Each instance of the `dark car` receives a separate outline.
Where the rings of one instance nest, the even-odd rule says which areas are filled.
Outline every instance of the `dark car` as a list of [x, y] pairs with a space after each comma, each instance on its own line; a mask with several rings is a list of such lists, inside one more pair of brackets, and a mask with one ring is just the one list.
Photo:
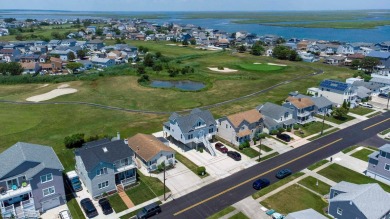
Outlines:
[[268, 179], [264, 178], [260, 179], [259, 179], [253, 182], [253, 185], [252, 185], [254, 189], [259, 190], [266, 187], [270, 185], [270, 181]]
[[216, 143], [215, 146], [216, 149], [223, 153], [227, 153], [228, 151], [228, 149], [221, 143]]
[[292, 171], [289, 169], [283, 169], [279, 171], [278, 171], [276, 175], [276, 178], [281, 179], [282, 179], [292, 174]]
[[277, 137], [282, 140], [288, 142], [290, 142], [291, 138], [288, 134], [277, 134]]
[[136, 218], [139, 219], [143, 219], [151, 217], [157, 214], [161, 213], [161, 208], [158, 204], [154, 203], [151, 204], [144, 207], [137, 213]]
[[241, 160], [241, 156], [238, 152], [232, 151], [228, 151], [227, 153], [227, 157], [228, 156], [237, 161], [240, 161]]
[[107, 215], [113, 213], [113, 210], [109, 202], [106, 198], [103, 198], [98, 201], [98, 202], [102, 209], [103, 213], [103, 214]]
[[98, 214], [98, 213], [95, 207], [92, 202], [89, 198], [86, 198], [82, 200], [81, 199], [80, 203], [83, 209], [87, 216], [87, 217], [91, 218], [97, 216]]
[[388, 94], [384, 93], [380, 93], [378, 96], [378, 97], [387, 98], [389, 97]]

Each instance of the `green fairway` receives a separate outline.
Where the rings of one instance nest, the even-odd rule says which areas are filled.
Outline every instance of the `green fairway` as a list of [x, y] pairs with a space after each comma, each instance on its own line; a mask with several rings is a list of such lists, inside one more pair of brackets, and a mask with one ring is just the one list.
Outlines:
[[276, 71], [281, 70], [287, 67], [283, 66], [274, 65], [264, 64], [242, 64], [238, 66], [240, 67], [240, 68], [251, 71], [262, 71], [266, 72], [271, 71]]

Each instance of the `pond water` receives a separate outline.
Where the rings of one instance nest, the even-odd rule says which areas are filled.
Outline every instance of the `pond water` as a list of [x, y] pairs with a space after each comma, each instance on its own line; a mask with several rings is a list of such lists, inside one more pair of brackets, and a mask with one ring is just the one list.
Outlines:
[[181, 90], [190, 91], [195, 91], [203, 89], [205, 86], [205, 84], [198, 82], [191, 81], [187, 80], [181, 81], [163, 81], [155, 80], [151, 82], [150, 86], [157, 88], [176, 88]]

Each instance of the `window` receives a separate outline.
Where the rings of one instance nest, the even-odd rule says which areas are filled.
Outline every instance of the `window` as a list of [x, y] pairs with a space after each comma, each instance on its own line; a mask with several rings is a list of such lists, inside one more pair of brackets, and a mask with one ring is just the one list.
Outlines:
[[390, 171], [390, 164], [387, 164], [386, 162], [384, 169], [388, 171]]
[[15, 177], [15, 179], [9, 180], [7, 182], [7, 186], [9, 190], [12, 189], [13, 184], [14, 185], [18, 186], [18, 181]]
[[337, 214], [342, 215], [343, 210], [341, 208], [337, 208]]
[[382, 157], [386, 157], [386, 152], [382, 151], [380, 151], [380, 153]]
[[193, 134], [189, 134], [188, 137], [188, 139], [192, 139], [193, 138]]
[[41, 183], [45, 183], [53, 180], [53, 177], [51, 173], [44, 175], [40, 177], [41, 179]]
[[209, 131], [209, 133], [212, 133], [213, 132], [213, 128], [210, 128]]
[[43, 192], [43, 196], [47, 196], [55, 193], [55, 189], [53, 185], [52, 187], [46, 188], [42, 190]]
[[226, 128], [228, 128], [228, 125], [226, 123]]
[[99, 176], [103, 174], [107, 174], [107, 168], [105, 167], [103, 168], [102, 168], [98, 170], [97, 169], [96, 175]]
[[338, 191], [337, 193], [335, 190], [333, 198], [334, 196], [335, 198], [338, 194]]
[[100, 183], [98, 184], [98, 188], [101, 189], [108, 187], [109, 183], [108, 185], [108, 181], [104, 181], [106, 182]]

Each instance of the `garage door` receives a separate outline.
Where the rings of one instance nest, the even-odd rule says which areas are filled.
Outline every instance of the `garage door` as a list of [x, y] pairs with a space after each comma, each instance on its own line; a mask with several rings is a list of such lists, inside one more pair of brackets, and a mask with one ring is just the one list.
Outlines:
[[60, 197], [55, 197], [55, 198], [42, 202], [42, 210], [45, 211], [58, 206], [60, 205]]

